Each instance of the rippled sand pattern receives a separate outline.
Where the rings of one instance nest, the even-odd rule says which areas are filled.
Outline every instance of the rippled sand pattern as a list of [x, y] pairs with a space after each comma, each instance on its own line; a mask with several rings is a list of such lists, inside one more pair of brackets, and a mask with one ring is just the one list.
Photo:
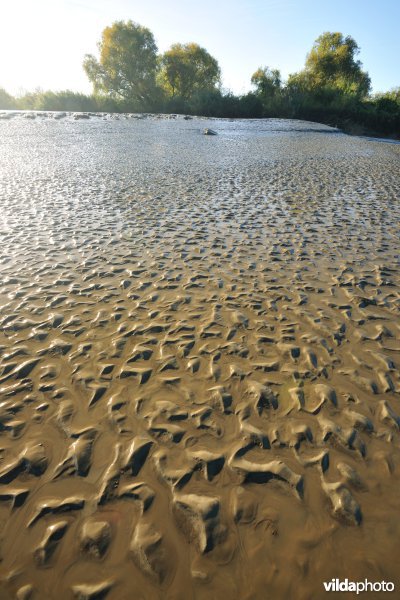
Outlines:
[[[310, 599], [324, 596], [322, 582], [332, 578], [399, 582], [398, 568], [400, 530], [399, 225], [400, 146], [353, 138], [308, 123], [280, 121], [240, 122], [169, 119], [54, 118], [50, 115], [29, 119], [19, 116], [0, 122], [1, 350], [0, 389], [0, 566], [2, 599], [213, 600]], [[208, 125], [220, 133], [211, 139], [200, 134]]]

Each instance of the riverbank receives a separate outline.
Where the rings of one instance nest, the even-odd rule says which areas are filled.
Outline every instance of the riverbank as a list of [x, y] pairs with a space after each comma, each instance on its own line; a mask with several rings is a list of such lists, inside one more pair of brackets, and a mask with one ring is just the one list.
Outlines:
[[104, 96], [89, 96], [68, 91], [60, 92], [35, 92], [19, 98], [3, 97], [0, 89], [0, 109], [69, 112], [132, 113], [183, 114], [213, 118], [235, 118], [239, 119], [268, 118], [294, 119], [311, 121], [339, 127], [346, 132], [371, 136], [386, 137], [390, 139], [400, 139], [400, 103], [395, 92], [362, 100], [349, 96], [328, 95], [325, 100], [309, 94], [281, 95], [276, 98], [263, 98], [251, 92], [242, 96], [236, 96], [230, 93], [223, 94], [218, 90], [200, 94], [189, 101], [178, 98], [171, 98], [167, 101], [142, 106]]
[[[209, 121], [210, 119], [232, 122], [270, 122], [270, 123], [283, 121], [297, 123], [309, 123], [301, 119], [284, 119], [272, 118], [242, 119], [222, 118], [216, 117], [212, 118], [203, 116], [183, 114], [149, 113], [131, 113], [87, 112], [63, 111], [9, 110], [0, 110], [0, 120], [23, 119], [31, 120], [47, 118], [57, 120], [81, 120], [100, 119], [107, 120], [130, 119], [155, 119], [172, 120], [176, 119]], [[340, 127], [311, 121], [314, 128], [321, 126], [333, 132], [342, 133], [352, 136], [379, 139], [396, 142], [400, 141], [400, 138], [394, 135], [383, 136], [376, 131], [347, 122]]]

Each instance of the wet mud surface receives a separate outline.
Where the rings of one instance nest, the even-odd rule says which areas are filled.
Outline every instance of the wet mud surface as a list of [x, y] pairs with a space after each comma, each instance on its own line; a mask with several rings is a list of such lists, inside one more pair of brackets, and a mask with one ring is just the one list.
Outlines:
[[[315, 124], [286, 121], [240, 122], [174, 119], [50, 116], [27, 118], [20, 115], [0, 121], [0, 330], [0, 597], [6, 599], [218, 599], [249, 600], [324, 597], [322, 582], [334, 578], [394, 582], [399, 586], [398, 563], [400, 534], [399, 219], [400, 146], [349, 137]], [[202, 136], [205, 126], [218, 131], [218, 137]]]

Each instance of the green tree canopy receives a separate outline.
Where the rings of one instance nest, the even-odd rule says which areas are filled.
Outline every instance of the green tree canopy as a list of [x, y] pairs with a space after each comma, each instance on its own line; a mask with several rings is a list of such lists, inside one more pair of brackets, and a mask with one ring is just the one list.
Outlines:
[[160, 80], [161, 84], [168, 94], [173, 97], [178, 96], [185, 99], [191, 98], [194, 93], [202, 91], [210, 91], [215, 90], [219, 83], [221, 73], [217, 60], [210, 55], [206, 50], [195, 43], [189, 43], [185, 44], [174, 44], [161, 58], [160, 65], [161, 63]]
[[281, 75], [279, 70], [275, 69], [271, 69], [268, 67], [260, 68], [251, 76], [251, 82], [256, 88], [257, 94], [258, 94], [264, 97], [274, 97], [280, 92], [281, 88]]
[[354, 57], [359, 53], [359, 46], [351, 36], [344, 37], [342, 33], [336, 32], [326, 32], [317, 38], [306, 60], [305, 69], [299, 73], [290, 76], [288, 82], [290, 87], [302, 90], [320, 88], [332, 88], [347, 94], [351, 94], [361, 97], [365, 96], [369, 93], [371, 84], [368, 74], [362, 70], [362, 63]]
[[378, 108], [383, 111], [391, 113], [397, 113], [400, 108], [400, 87], [398, 87], [384, 93], [377, 93], [374, 95], [373, 100]]
[[83, 65], [89, 79], [93, 84], [95, 93], [105, 93], [109, 96], [139, 103], [152, 104], [156, 88], [155, 80], [157, 68], [157, 47], [152, 32], [148, 29], [131, 21], [118, 21], [103, 30], [101, 40], [98, 45], [100, 54], [99, 61], [92, 55], [86, 55]]
[[3, 88], [0, 88], [0, 109], [11, 109], [16, 108], [16, 102], [14, 98]]

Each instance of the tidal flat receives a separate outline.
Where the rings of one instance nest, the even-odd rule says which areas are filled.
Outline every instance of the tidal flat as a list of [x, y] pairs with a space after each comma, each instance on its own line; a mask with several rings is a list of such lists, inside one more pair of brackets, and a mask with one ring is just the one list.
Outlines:
[[[1, 599], [220, 600], [310, 599], [324, 596], [323, 580], [392, 581], [399, 590], [400, 388], [400, 270], [400, 145], [347, 136], [329, 127], [308, 122], [272, 119], [241, 121], [141, 115], [79, 115], [52, 113], [2, 113], [0, 121], [0, 591]], [[203, 136], [205, 127], [217, 131], [217, 136]]]

